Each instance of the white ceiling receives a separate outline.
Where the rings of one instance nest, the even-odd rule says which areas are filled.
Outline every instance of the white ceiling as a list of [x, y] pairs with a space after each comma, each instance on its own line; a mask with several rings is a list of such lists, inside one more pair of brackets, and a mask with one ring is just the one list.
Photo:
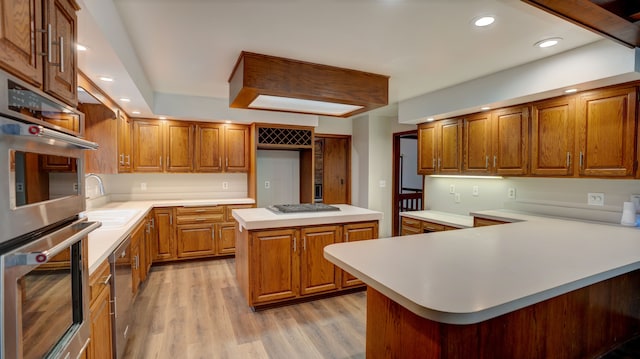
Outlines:
[[[158, 98], [175, 98], [170, 113], [175, 117], [223, 120], [229, 113], [212, 111], [197, 113], [187, 106], [180, 108], [180, 103], [211, 101], [224, 104], [228, 97], [228, 78], [241, 50], [390, 75], [389, 103], [393, 103], [572, 49], [601, 39], [601, 37], [516, 0], [79, 0], [82, 9], [79, 13], [78, 41], [90, 49], [78, 55], [79, 67], [130, 114], [135, 110], [142, 111], [142, 116], [158, 116], [158, 108], [167, 109], [156, 102]], [[471, 20], [482, 15], [494, 15], [497, 22], [485, 28], [475, 28]], [[564, 39], [557, 47], [541, 49], [532, 45], [547, 37], [560, 37]], [[104, 83], [97, 78], [103, 75], [114, 76], [114, 83]], [[129, 103], [118, 101], [122, 97], [131, 98]]]

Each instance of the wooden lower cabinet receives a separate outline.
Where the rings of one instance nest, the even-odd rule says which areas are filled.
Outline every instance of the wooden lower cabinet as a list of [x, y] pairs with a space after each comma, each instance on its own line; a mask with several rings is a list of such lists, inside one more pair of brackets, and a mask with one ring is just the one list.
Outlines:
[[111, 297], [110, 284], [111, 276], [109, 263], [106, 259], [90, 277], [90, 309], [91, 331], [91, 338], [87, 353], [89, 359], [109, 359], [113, 358], [112, 347], [112, 329], [110, 295]]
[[235, 230], [236, 222], [225, 222], [217, 225], [218, 229], [218, 240], [217, 253], [220, 255], [235, 254], [236, 238]]
[[256, 307], [306, 298], [362, 286], [362, 282], [347, 273], [342, 271], [324, 258], [324, 246], [335, 243], [378, 238], [378, 221], [353, 223], [257, 230], [236, 230], [236, 274], [239, 285], [250, 307]]
[[205, 223], [201, 224], [194, 224], [178, 225], [176, 233], [177, 251], [177, 258], [190, 258], [208, 256], [212, 256], [216, 254], [215, 241], [215, 235], [214, 224], [210, 223]]
[[175, 241], [174, 218], [173, 208], [155, 208], [154, 212], [155, 236], [152, 241], [153, 251], [153, 261], [156, 262], [176, 260], [177, 256], [177, 250]]
[[433, 222], [420, 220], [403, 216], [401, 223], [401, 236], [408, 235], [435, 232], [460, 229], [460, 228], [445, 225]]
[[497, 220], [484, 218], [480, 217], [474, 217], [474, 227], [490, 226], [495, 225], [505, 224], [511, 222]]

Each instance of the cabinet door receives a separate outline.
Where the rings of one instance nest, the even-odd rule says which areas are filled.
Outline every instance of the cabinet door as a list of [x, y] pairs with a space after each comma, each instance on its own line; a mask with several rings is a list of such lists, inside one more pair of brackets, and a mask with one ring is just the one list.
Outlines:
[[491, 132], [491, 117], [490, 113], [479, 113], [465, 118], [464, 131], [465, 135], [464, 140], [464, 153], [463, 172], [469, 174], [489, 174], [490, 170], [489, 157], [492, 151]]
[[120, 113], [117, 120], [118, 142], [118, 173], [126, 173], [131, 172], [131, 162], [132, 158], [131, 153], [131, 135], [132, 121], [124, 113]]
[[225, 172], [248, 172], [249, 168], [249, 127], [241, 125], [225, 125], [225, 135], [224, 139], [225, 157], [225, 165], [224, 163]]
[[547, 176], [571, 176], [573, 172], [572, 162], [574, 158], [575, 138], [575, 97], [564, 97], [556, 99], [534, 103], [532, 107], [531, 142], [531, 174]]
[[42, 50], [42, 38], [37, 31], [42, 28], [41, 19], [42, 15], [41, 0], [0, 0], [0, 8], [2, 12], [0, 19], [0, 61], [0, 67], [38, 87], [42, 85], [43, 81], [42, 58], [39, 54]]
[[294, 229], [283, 229], [281, 230], [273, 230], [259, 231], [251, 233], [251, 252], [250, 257], [252, 272], [251, 283], [253, 304], [297, 297], [299, 290], [300, 280], [298, 242], [299, 232]]
[[224, 126], [220, 124], [214, 124], [198, 123], [196, 127], [195, 150], [195, 172], [222, 172], [223, 168], [222, 163], [223, 138]]
[[146, 233], [146, 260], [147, 258], [146, 265], [146, 276], [149, 272], [153, 261], [153, 242], [156, 237], [155, 224], [155, 219], [152, 211], [147, 217], [148, 229]]
[[164, 155], [163, 148], [163, 129], [162, 122], [154, 120], [140, 120], [136, 119], [133, 123], [133, 145], [134, 143], [133, 168], [133, 172], [163, 172], [163, 159]]
[[[73, 106], [77, 106], [77, 86], [76, 53], [77, 19], [76, 13], [78, 9], [75, 1], [63, 0], [44, 0], [45, 27], [52, 32], [45, 35], [45, 51], [49, 55], [46, 60], [44, 79], [44, 90], [54, 96]], [[51, 41], [47, 40], [51, 36]]]
[[[347, 242], [374, 239], [378, 237], [378, 222], [365, 222], [363, 223], [344, 224], [343, 229], [343, 238], [344, 242]], [[363, 284], [360, 280], [345, 271], [342, 271], [342, 288], [355, 286]]]
[[302, 249], [300, 253], [301, 257], [300, 262], [300, 269], [301, 285], [300, 294], [304, 295], [334, 290], [338, 288], [339, 280], [339, 269], [329, 261], [324, 258], [324, 248], [325, 246], [339, 242], [342, 236], [342, 227], [334, 224], [333, 226], [311, 227], [306, 227], [301, 230]]
[[426, 175], [435, 173], [436, 172], [437, 140], [436, 131], [437, 126], [435, 122], [421, 124], [418, 128], [418, 151], [417, 155], [418, 159], [418, 174]]
[[438, 153], [437, 158], [437, 172], [444, 174], [460, 174], [462, 158], [462, 120], [456, 119], [449, 120], [439, 121], [437, 131], [437, 149]]
[[184, 258], [207, 257], [215, 255], [215, 237], [214, 224], [210, 223], [198, 224], [178, 225], [176, 237], [177, 243], [177, 258]]
[[165, 165], [166, 172], [191, 172], [193, 169], [193, 151], [194, 147], [193, 134], [193, 125], [187, 122], [173, 121], [168, 121], [165, 127], [165, 143], [166, 147], [165, 152], [166, 156]]
[[90, 359], [112, 359], [112, 330], [110, 296], [110, 287], [107, 285], [100, 293], [96, 300], [91, 306], [90, 310], [91, 324], [91, 337], [89, 355]]
[[153, 246], [153, 261], [159, 261], [174, 260], [176, 256], [175, 235], [173, 217], [173, 208], [156, 208], [154, 211], [155, 215], [154, 219], [156, 232], [156, 235], [152, 242]]
[[581, 176], [611, 177], [619, 177], [632, 176], [633, 172], [634, 152], [634, 142], [636, 134], [636, 88], [617, 88], [612, 89], [592, 91], [579, 96], [577, 114], [578, 151], [579, 155], [577, 163]]
[[492, 173], [500, 175], [523, 175], [527, 173], [528, 163], [529, 116], [529, 107], [513, 107], [497, 110], [492, 113], [492, 145], [493, 153], [491, 160]]
[[236, 241], [235, 234], [235, 222], [230, 223], [225, 223], [219, 224], [218, 235], [219, 233], [217, 244], [217, 254], [221, 255], [234, 254], [235, 252], [235, 245]]
[[144, 241], [145, 227], [144, 223], [142, 223], [136, 227], [132, 233], [131, 238], [131, 245], [132, 279], [132, 291], [134, 295], [137, 293], [140, 284], [142, 280], [142, 276], [144, 257]]
[[417, 234], [422, 234], [422, 221], [402, 216], [401, 219], [401, 231], [400, 236], [408, 235]]

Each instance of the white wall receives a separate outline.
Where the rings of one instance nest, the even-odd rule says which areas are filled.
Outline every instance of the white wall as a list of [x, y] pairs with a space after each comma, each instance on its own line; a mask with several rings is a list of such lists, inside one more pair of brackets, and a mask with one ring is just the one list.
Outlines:
[[[589, 179], [583, 178], [520, 178], [514, 177], [498, 179], [436, 178], [425, 176], [425, 205], [427, 209], [463, 214], [467, 214], [473, 211], [504, 208], [548, 215], [590, 220], [596, 220], [616, 223], [620, 221], [623, 201], [629, 201], [629, 195], [640, 193], [640, 180]], [[587, 196], [588, 192], [597, 192], [605, 194], [604, 206], [587, 206]], [[455, 193], [460, 193], [461, 203], [455, 203], [454, 195], [449, 193], [451, 185], [455, 185]], [[516, 199], [508, 199], [507, 194], [509, 188], [516, 188]], [[472, 196], [473, 186], [478, 186], [479, 196]]]
[[423, 177], [417, 174], [417, 153], [418, 149], [417, 144], [417, 139], [405, 138], [400, 138], [400, 153], [403, 159], [402, 178], [402, 182], [401, 187], [418, 189], [422, 187]]
[[[300, 178], [300, 153], [296, 151], [268, 150], [258, 150], [257, 153], [257, 207], [266, 207], [275, 204], [295, 204], [300, 203], [300, 186], [299, 182]], [[269, 188], [266, 188], [265, 181], [269, 182]]]

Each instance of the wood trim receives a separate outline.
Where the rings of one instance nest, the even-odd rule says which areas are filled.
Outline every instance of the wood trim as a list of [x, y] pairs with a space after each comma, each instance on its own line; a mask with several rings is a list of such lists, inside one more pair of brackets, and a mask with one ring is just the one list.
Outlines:
[[120, 111], [126, 113], [116, 102], [99, 87], [92, 81], [81, 71], [78, 68], [78, 73], [77, 86], [81, 87], [91, 95], [101, 102], [107, 107], [114, 112], [114, 117], [118, 117], [116, 111]]

